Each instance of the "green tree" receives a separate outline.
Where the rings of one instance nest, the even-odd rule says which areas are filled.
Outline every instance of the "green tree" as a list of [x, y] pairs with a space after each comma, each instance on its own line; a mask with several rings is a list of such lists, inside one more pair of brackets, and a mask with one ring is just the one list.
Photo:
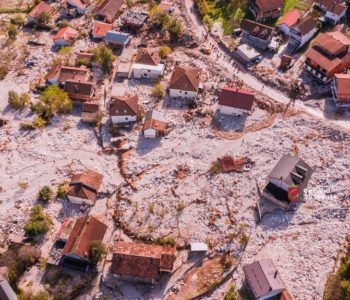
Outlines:
[[105, 256], [107, 252], [106, 247], [103, 243], [102, 241], [96, 240], [97, 241], [92, 241], [90, 248], [90, 257], [92, 262], [96, 263], [102, 260], [104, 256]]
[[23, 26], [26, 22], [25, 18], [20, 15], [16, 15], [10, 19], [11, 24], [13, 24], [19, 26]]
[[[40, 100], [42, 103], [41, 110], [42, 116], [44, 120], [50, 119], [50, 115], [52, 117], [54, 113], [63, 114], [69, 113], [72, 109], [73, 105], [72, 102], [67, 93], [55, 85], [50, 85], [40, 96]], [[46, 118], [48, 114], [48, 118]]]
[[171, 49], [167, 46], [162, 46], [160, 49], [160, 56], [162, 59], [166, 59], [171, 52]]
[[183, 33], [184, 30], [182, 22], [175, 18], [171, 19], [167, 27], [167, 30], [170, 36], [170, 39], [173, 41], [180, 37]]
[[15, 40], [17, 36], [19, 31], [18, 30], [16, 26], [17, 25], [11, 24], [10, 24], [8, 28], [8, 35], [9, 39], [13, 41]]
[[52, 189], [48, 186], [43, 186], [45, 187], [41, 188], [38, 194], [38, 200], [42, 201], [47, 203], [52, 199], [53, 193]]
[[149, 13], [149, 16], [152, 23], [155, 24], [163, 29], [166, 27], [169, 22], [169, 17], [167, 13], [166, 15], [158, 5], [154, 5], [156, 6], [153, 6]]
[[43, 213], [42, 207], [40, 205], [36, 205], [32, 207], [30, 220], [28, 222], [24, 227], [25, 232], [29, 235], [34, 237], [43, 234], [47, 233], [49, 231], [52, 224], [51, 218], [47, 215]]
[[204, 24], [209, 28], [209, 31], [213, 26], [213, 22], [214, 24], [212, 17], [211, 19], [209, 15], [205, 15], [203, 19]]
[[112, 50], [110, 49], [105, 45], [102, 45], [100, 46], [94, 50], [94, 58], [100, 65], [102, 69], [105, 73], [111, 73], [113, 65], [114, 60], [115, 62], [115, 57], [113, 54]]

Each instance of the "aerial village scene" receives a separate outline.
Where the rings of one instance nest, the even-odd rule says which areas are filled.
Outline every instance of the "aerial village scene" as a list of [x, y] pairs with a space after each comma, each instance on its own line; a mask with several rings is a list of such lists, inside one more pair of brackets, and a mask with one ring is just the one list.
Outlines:
[[0, 0], [0, 300], [117, 300], [156, 299], [177, 300], [200, 299], [231, 300], [350, 300], [350, 0]]

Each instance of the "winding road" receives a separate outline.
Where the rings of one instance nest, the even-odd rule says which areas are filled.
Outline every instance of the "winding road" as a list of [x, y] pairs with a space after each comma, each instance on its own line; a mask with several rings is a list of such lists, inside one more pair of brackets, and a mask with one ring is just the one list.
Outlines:
[[[226, 69], [228, 74], [233, 74], [235, 75], [253, 89], [279, 103], [288, 104], [292, 101], [290, 98], [280, 91], [274, 88], [266, 86], [254, 76], [245, 71], [240, 70], [235, 67], [235, 62], [224, 51], [218, 44], [216, 40], [209, 34], [205, 40], [206, 32], [205, 28], [196, 10], [194, 8], [194, 4], [192, 0], [182, 0], [186, 9], [186, 13], [196, 30], [199, 40], [208, 42], [216, 46], [217, 53], [220, 53], [220, 57], [215, 60], [216, 63], [221, 65], [223, 69]], [[350, 131], [350, 122], [341, 120], [331, 120], [325, 117], [323, 112], [320, 110], [306, 106], [303, 102], [296, 100], [294, 104], [294, 107], [311, 116], [325, 121], [340, 128]]]

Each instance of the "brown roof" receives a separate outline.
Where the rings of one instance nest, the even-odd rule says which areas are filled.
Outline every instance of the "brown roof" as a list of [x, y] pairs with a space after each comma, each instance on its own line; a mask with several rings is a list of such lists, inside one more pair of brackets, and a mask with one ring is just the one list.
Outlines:
[[305, 35], [311, 31], [315, 28], [317, 27], [317, 21], [312, 17], [310, 16], [303, 19], [295, 26], [292, 28], [297, 28], [302, 35]]
[[175, 247], [170, 247], [130, 242], [117, 242], [114, 247], [112, 265], [112, 273], [119, 275], [140, 277], [150, 279], [156, 279], [160, 271], [169, 272], [173, 272], [173, 265], [176, 258], [175, 253]]
[[69, 42], [73, 42], [77, 37], [79, 33], [78, 31], [70, 27], [64, 27], [66, 28], [61, 28], [53, 38], [54, 41], [61, 39], [62, 39]]
[[240, 27], [243, 31], [249, 32], [248, 33], [250, 34], [260, 38], [260, 39], [267, 40], [270, 36], [272, 32], [274, 29], [273, 28], [256, 22], [246, 19], [245, 19], [241, 22]]
[[113, 96], [111, 99], [109, 106], [109, 112], [110, 116], [129, 116], [127, 115], [137, 116], [141, 113], [140, 112], [138, 104], [138, 96], [133, 96], [127, 95], [129, 96], [117, 96], [119, 97]]
[[95, 14], [97, 16], [101, 18], [106, 18], [106, 21], [111, 22], [112, 22], [114, 18], [115, 18], [123, 3], [123, 0], [107, 0], [102, 3], [102, 4], [97, 10]]
[[189, 67], [184, 67], [176, 66], [174, 70], [170, 81], [169, 88], [174, 89], [176, 89], [186, 91], [193, 91], [197, 92], [199, 87], [200, 81], [200, 77], [201, 69], [197, 68]]
[[83, 104], [82, 112], [94, 113], [99, 111], [100, 107], [99, 103], [93, 102], [87, 102]]
[[335, 3], [337, 4], [333, 4], [328, 10], [333, 13], [339, 16], [348, 8], [347, 5], [346, 5], [342, 3]]
[[134, 61], [134, 63], [141, 64], [156, 66], [160, 63], [160, 59], [159, 52], [158, 50], [152, 49], [141, 48], [138, 52]]
[[257, 5], [263, 13], [264, 12], [269, 11], [277, 9], [281, 9], [283, 4], [283, 0], [256, 0], [256, 3]]
[[84, 101], [88, 101], [90, 98], [93, 91], [94, 85], [92, 82], [83, 81], [75, 80], [67, 80], [65, 84], [64, 89], [73, 100], [76, 98], [78, 99], [82, 99]]
[[81, 81], [85, 80], [89, 71], [86, 68], [82, 67], [70, 67], [66, 66], [54, 65], [48, 72], [46, 79], [50, 80], [51, 79], [56, 78], [58, 75], [58, 81], [60, 82], [64, 82], [68, 80], [81, 80]]
[[285, 285], [278, 271], [275, 267], [271, 259], [264, 259], [259, 261], [258, 261], [244, 267], [243, 270], [248, 283], [255, 297], [259, 298], [267, 294], [272, 291], [276, 291], [285, 289]]
[[285, 24], [286, 25], [290, 28], [298, 23], [298, 22], [301, 17], [301, 13], [297, 10], [293, 10], [291, 11], [290, 11], [286, 14], [277, 22], [277, 26]]
[[221, 92], [219, 96], [219, 104], [222, 105], [249, 111], [251, 110], [255, 99], [255, 95], [251, 92], [246, 90], [235, 88], [228, 87], [224, 87]]
[[75, 174], [71, 179], [70, 185], [79, 184], [81, 184], [94, 190], [97, 192], [100, 187], [102, 183], [103, 177], [104, 176], [92, 170], [88, 170], [83, 173]]
[[86, 216], [76, 220], [76, 222], [64, 247], [63, 252], [65, 254], [73, 253], [82, 257], [88, 258], [90, 250], [91, 243], [94, 241], [102, 241], [107, 229], [107, 225], [106, 225], [94, 217], [92, 216]]
[[341, 101], [348, 101], [348, 100], [350, 96], [350, 74], [337, 74], [333, 77], [335, 77], [337, 93], [338, 95], [338, 100]]
[[112, 30], [113, 27], [112, 24], [110, 24], [102, 22], [97, 21], [93, 23], [92, 34], [93, 36], [97, 36], [104, 37], [108, 31]]
[[335, 55], [339, 53], [340, 51], [344, 51], [346, 46], [341, 42], [336, 39], [335, 39], [330, 35], [321, 33], [317, 38], [315, 41], [315, 44], [331, 53]]
[[143, 131], [147, 130], [148, 129], [153, 129], [159, 132], [164, 133], [167, 127], [167, 123], [163, 114], [159, 112], [154, 110], [149, 110], [151, 111], [147, 111], [145, 115], [145, 119], [143, 127]]
[[53, 9], [50, 5], [43, 1], [40, 2], [40, 3], [33, 8], [29, 14], [30, 17], [35, 18], [40, 14], [43, 12], [52, 13]]
[[83, 185], [80, 184], [76, 185], [71, 185], [68, 190], [67, 195], [70, 196], [77, 198], [89, 200], [95, 203], [97, 199], [97, 193], [93, 190], [88, 187], [87, 187]]

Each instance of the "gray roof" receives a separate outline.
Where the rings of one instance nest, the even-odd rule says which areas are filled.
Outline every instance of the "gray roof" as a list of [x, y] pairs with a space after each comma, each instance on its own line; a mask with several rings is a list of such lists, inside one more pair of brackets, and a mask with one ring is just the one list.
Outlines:
[[105, 41], [110, 42], [117, 43], [121, 45], [125, 45], [127, 42], [129, 38], [129, 34], [127, 33], [119, 32], [111, 30], [107, 32], [105, 37]]
[[0, 279], [0, 299], [3, 300], [18, 300], [18, 299], [15, 293], [9, 284], [5, 279]]
[[289, 185], [295, 185], [293, 184], [305, 186], [309, 180], [313, 171], [311, 167], [304, 161], [300, 158], [296, 156], [284, 155], [279, 161], [270, 173], [269, 177], [272, 178], [278, 179], [283, 181]]
[[268, 294], [274, 291], [281, 291], [286, 288], [282, 278], [280, 274], [274, 265], [272, 259], [264, 259], [248, 265], [243, 268], [244, 273], [248, 284], [252, 291], [255, 297], [258, 298]]
[[155, 120], [163, 122], [167, 122], [165, 118], [165, 115], [162, 113], [158, 111], [154, 110], [150, 110], [146, 112], [145, 116], [145, 120]]

